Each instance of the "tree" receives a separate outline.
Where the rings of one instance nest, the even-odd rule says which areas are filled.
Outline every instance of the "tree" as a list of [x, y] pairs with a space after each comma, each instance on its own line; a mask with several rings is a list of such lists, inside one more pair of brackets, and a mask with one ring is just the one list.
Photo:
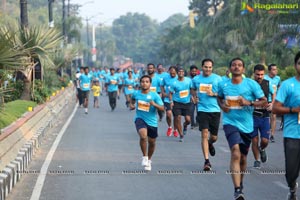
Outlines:
[[112, 28], [112, 32], [115, 37], [116, 41], [116, 46], [119, 52], [119, 54], [124, 55], [131, 58], [136, 62], [142, 62], [149, 61], [153, 62], [157, 61], [157, 54], [158, 48], [154, 45], [157, 37], [158, 31], [158, 24], [154, 21], [152, 21], [149, 17], [144, 14], [134, 13], [127, 13], [126, 15], [114, 20]]

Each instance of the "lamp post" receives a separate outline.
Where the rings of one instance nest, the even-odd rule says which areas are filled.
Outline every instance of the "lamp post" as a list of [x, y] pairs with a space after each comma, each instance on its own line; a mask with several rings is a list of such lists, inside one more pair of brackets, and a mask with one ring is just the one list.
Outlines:
[[49, 20], [49, 24], [48, 24], [50, 28], [53, 28], [54, 27], [53, 14], [53, 4], [54, 0], [48, 0], [48, 8]]

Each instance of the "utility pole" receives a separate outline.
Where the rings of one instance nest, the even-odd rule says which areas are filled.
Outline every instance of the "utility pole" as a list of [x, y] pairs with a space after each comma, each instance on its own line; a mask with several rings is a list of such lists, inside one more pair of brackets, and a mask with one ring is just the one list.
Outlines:
[[90, 58], [90, 51], [89, 53], [90, 49], [90, 45], [89, 30], [89, 23], [88, 23], [90, 19], [87, 17], [86, 18], [86, 27], [87, 41], [87, 50], [88, 48], [87, 57], [87, 63], [89, 66]]
[[64, 43], [65, 45], [67, 40], [66, 25], [66, 9], [65, 0], [62, 0], [62, 13], [63, 11], [62, 16], [62, 24], [63, 28], [62, 26], [63, 30], [62, 30], [63, 32]]
[[53, 14], [53, 4], [54, 0], [48, 0], [48, 7], [49, 21], [49, 27], [52, 28], [54, 27]]
[[23, 28], [27, 28], [29, 23], [28, 22], [28, 15], [27, 4], [27, 0], [20, 0], [20, 10], [21, 26]]

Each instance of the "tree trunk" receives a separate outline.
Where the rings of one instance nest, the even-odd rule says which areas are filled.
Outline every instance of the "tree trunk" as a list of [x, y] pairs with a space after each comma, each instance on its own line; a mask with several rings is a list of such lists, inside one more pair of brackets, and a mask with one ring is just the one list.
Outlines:
[[24, 89], [22, 93], [21, 98], [22, 100], [26, 100], [30, 101], [31, 99], [31, 78], [26, 77], [26, 79], [24, 79]]
[[28, 26], [28, 15], [27, 4], [27, 0], [20, 0], [20, 10], [21, 26], [23, 28], [27, 28]]

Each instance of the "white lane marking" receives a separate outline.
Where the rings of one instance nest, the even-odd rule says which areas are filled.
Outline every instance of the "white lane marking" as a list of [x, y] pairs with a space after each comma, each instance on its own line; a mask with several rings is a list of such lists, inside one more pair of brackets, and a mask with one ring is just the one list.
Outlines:
[[226, 153], [230, 153], [230, 150], [228, 148], [222, 147], [218, 147], [220, 150]]
[[273, 183], [278, 186], [284, 189], [288, 190], [290, 188], [288, 186], [279, 181], [274, 181]]
[[76, 112], [78, 106], [75, 106], [73, 112], [65, 124], [60, 131], [51, 147], [50, 151], [49, 151], [41, 169], [40, 173], [37, 179], [37, 181], [33, 190], [30, 200], [39, 200], [41, 193], [45, 180], [47, 174], [48, 168], [52, 160], [54, 154], [62, 137], [70, 123]]

